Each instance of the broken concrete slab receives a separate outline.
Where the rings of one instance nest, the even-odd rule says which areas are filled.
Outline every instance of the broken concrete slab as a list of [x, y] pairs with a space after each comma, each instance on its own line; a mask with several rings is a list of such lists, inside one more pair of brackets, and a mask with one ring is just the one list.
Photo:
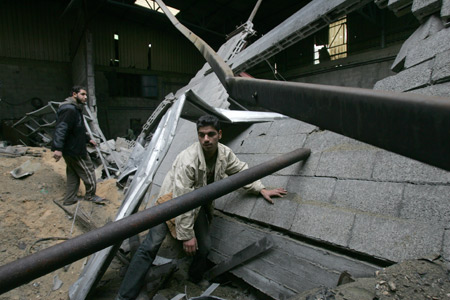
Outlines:
[[447, 97], [450, 93], [450, 82], [446, 82], [444, 83], [431, 85], [424, 88], [418, 89], [411, 91], [411, 93], [415, 93], [425, 95], [434, 96], [438, 96]]
[[358, 179], [371, 179], [373, 168], [378, 150], [377, 148], [369, 147], [366, 149], [357, 149], [360, 147], [356, 147], [356, 150], [350, 149], [330, 151], [322, 153], [316, 172], [316, 176], [323, 176], [341, 178]]
[[350, 238], [355, 216], [354, 212], [350, 212], [343, 209], [338, 209], [330, 205], [323, 205], [301, 204], [299, 205], [296, 216], [290, 231], [297, 234], [319, 241], [325, 241], [328, 243], [346, 247]]
[[413, 0], [389, 0], [388, 4], [388, 8], [394, 12], [396, 16], [400, 17], [410, 12], [411, 11], [412, 1]]
[[441, 53], [438, 53], [435, 57], [432, 74], [432, 82], [433, 84], [445, 81], [450, 81], [450, 50], [448, 50]]
[[450, 24], [450, 0], [442, 0], [442, 3], [440, 15], [446, 27], [448, 27]]
[[294, 220], [299, 204], [294, 201], [288, 196], [282, 198], [275, 198], [273, 206], [266, 201], [260, 201], [256, 202], [254, 209], [250, 216], [251, 219], [266, 224], [287, 230], [290, 229]]
[[352, 209], [358, 210], [362, 212], [369, 212], [383, 215], [396, 217], [399, 213], [399, 209], [402, 201], [402, 194], [404, 187], [404, 185], [400, 183], [353, 180], [338, 180], [332, 197], [331, 198], [331, 202], [337, 206]]
[[406, 219], [416, 219], [425, 222], [427, 221], [440, 222], [445, 226], [450, 223], [450, 213], [448, 210], [448, 203], [450, 196], [450, 187], [448, 186], [422, 185], [412, 184], [406, 184], [403, 196], [403, 200], [399, 216]]
[[417, 161], [392, 153], [392, 152], [383, 151], [378, 154], [373, 171], [373, 179], [378, 180], [400, 182], [405, 181], [405, 182], [428, 183], [441, 183], [445, 184], [450, 183], [450, 173], [441, 169], [421, 163]]
[[349, 248], [364, 253], [377, 257], [387, 259], [391, 261], [398, 262], [403, 260], [426, 256], [432, 254], [440, 253], [442, 248], [442, 240], [444, 229], [432, 222], [421, 222], [417, 220], [384, 217], [377, 215], [357, 214], [352, 228], [351, 237], [348, 244]]
[[267, 153], [274, 153], [281, 154], [293, 151], [304, 146], [305, 141], [307, 136], [306, 134], [294, 134], [296, 135], [274, 136], [273, 137], [269, 136], [271, 140], [268, 148], [267, 149]]
[[336, 179], [332, 178], [322, 177], [312, 177], [296, 176], [290, 178], [288, 185], [290, 193], [296, 193], [295, 197], [298, 198], [298, 201], [305, 202], [315, 202], [330, 203], [330, 199], [332, 195], [335, 188], [336, 183]]
[[395, 72], [400, 72], [404, 67], [404, 63], [407, 55], [410, 50], [415, 47], [420, 42], [425, 39], [429, 36], [434, 34], [444, 28], [441, 20], [436, 16], [432, 16], [426, 20], [426, 22], [419, 27], [403, 44], [398, 54], [397, 55], [395, 60], [390, 69]]
[[374, 87], [375, 90], [380, 90], [398, 92], [403, 92], [420, 88], [425, 86], [429, 84], [431, 80], [432, 66], [428, 60], [418, 65], [405, 70], [397, 75], [390, 76], [377, 82]]
[[440, 11], [441, 5], [441, 0], [414, 0], [412, 6], [411, 10], [413, 14], [418, 20], [422, 20], [430, 15], [435, 13], [436, 12]]
[[409, 50], [405, 60], [405, 68], [409, 68], [413, 67], [433, 58], [438, 54], [446, 51], [450, 49], [450, 28], [444, 28], [438, 32], [417, 43], [417, 45]]
[[445, 260], [450, 261], [450, 228], [446, 228], [444, 232], [443, 252], [443, 257]]

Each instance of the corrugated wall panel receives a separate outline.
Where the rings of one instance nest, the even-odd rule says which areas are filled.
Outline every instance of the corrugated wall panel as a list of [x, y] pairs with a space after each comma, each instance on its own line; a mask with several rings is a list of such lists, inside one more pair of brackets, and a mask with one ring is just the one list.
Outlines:
[[58, 19], [58, 17], [64, 9], [63, 5], [53, 1], [40, 1], [22, 0], [20, 1], [0, 1], [0, 56], [7, 57], [31, 59], [68, 62], [69, 60], [69, 32], [63, 20]]

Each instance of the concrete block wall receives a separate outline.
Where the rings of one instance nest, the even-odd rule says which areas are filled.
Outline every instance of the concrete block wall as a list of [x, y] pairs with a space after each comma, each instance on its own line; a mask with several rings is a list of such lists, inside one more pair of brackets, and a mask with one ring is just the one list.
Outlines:
[[405, 92], [409, 92], [448, 97], [450, 77], [450, 28], [446, 28], [439, 17], [432, 16], [406, 41], [399, 53], [391, 69], [400, 72], [395, 75], [387, 77], [379, 81], [375, 84], [374, 89], [390, 91]]
[[[242, 130], [231, 127], [224, 130], [224, 140], [242, 160], [253, 166], [299, 147], [311, 148], [312, 153], [306, 162], [297, 163], [262, 179], [267, 188], [284, 187], [290, 192], [286, 197], [276, 199], [274, 205], [267, 203], [262, 197], [248, 194], [241, 189], [217, 199], [214, 205], [218, 210], [287, 231], [299, 237], [321, 242], [390, 261], [400, 261], [406, 259], [423, 257], [432, 254], [439, 254], [450, 258], [448, 226], [450, 219], [450, 173], [328, 131], [322, 131], [312, 125], [293, 119], [255, 124]], [[178, 153], [197, 140], [193, 122], [181, 121], [173, 143], [155, 177], [151, 192], [151, 199], [155, 199], [165, 175]]]
[[263, 179], [263, 183], [268, 187], [284, 187], [289, 191], [289, 195], [276, 201], [275, 205], [270, 205], [260, 197], [246, 194], [241, 190], [216, 200], [216, 208], [225, 212], [289, 231], [302, 237], [318, 241], [391, 261], [399, 261], [411, 258], [417, 258], [436, 253], [448, 256], [448, 235], [446, 231], [449, 221], [450, 173], [328, 131], [321, 131], [310, 125], [296, 120], [288, 119], [269, 123], [255, 124], [229, 144], [241, 159], [255, 165], [298, 147], [304, 147], [312, 149], [312, 156], [304, 163], [298, 163]]
[[31, 104], [31, 99], [36, 97], [42, 100], [44, 106], [50, 101], [62, 101], [69, 95], [72, 84], [70, 63], [63, 63], [27, 60], [0, 58], [0, 120], [13, 120], [22, 118], [26, 113], [37, 109]]

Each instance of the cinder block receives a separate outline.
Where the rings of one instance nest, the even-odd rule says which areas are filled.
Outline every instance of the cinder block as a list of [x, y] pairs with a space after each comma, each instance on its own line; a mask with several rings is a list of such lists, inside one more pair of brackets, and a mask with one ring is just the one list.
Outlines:
[[288, 190], [289, 192], [297, 194], [298, 199], [303, 202], [318, 202], [329, 203], [335, 187], [336, 183], [336, 179], [331, 178], [319, 177], [309, 177], [295, 176], [291, 177], [288, 183]]
[[408, 259], [415, 259], [427, 256], [433, 254], [441, 254], [442, 244], [443, 228], [430, 222], [420, 222], [416, 220], [407, 220], [391, 218], [383, 218], [371, 215], [358, 214], [355, 220], [349, 245], [349, 248], [381, 258], [397, 262]]
[[444, 224], [450, 224], [450, 186], [430, 185], [418, 185], [406, 184], [403, 199], [403, 203], [400, 212], [400, 217], [407, 219], [415, 219], [423, 221], [441, 222]]
[[[444, 82], [446, 83], [437, 84], [425, 87], [425, 88], [418, 89], [410, 91], [411, 93], [415, 93], [424, 95], [437, 96], [448, 98], [450, 94], [450, 82]], [[442, 100], [447, 102], [447, 99]]]
[[435, 57], [432, 73], [432, 81], [433, 83], [437, 82], [448, 81], [450, 78], [450, 50], [448, 50], [441, 53], [438, 53]]
[[446, 228], [445, 231], [444, 237], [443, 254], [444, 259], [445, 259], [448, 261], [450, 261], [450, 228]]
[[426, 17], [440, 10], [441, 6], [441, 0], [414, 0], [413, 3], [411, 10], [413, 14], [418, 20], [422, 20]]
[[370, 179], [372, 174], [373, 167], [378, 149], [373, 147], [369, 147], [366, 149], [356, 148], [352, 149], [338, 150], [326, 152], [323, 152], [316, 171], [316, 176], [323, 176], [340, 178], [359, 179]]
[[450, 49], [450, 28], [445, 28], [420, 42], [414, 47], [410, 49], [406, 57], [405, 64], [405, 68], [409, 68], [415, 66], [433, 58], [439, 53], [443, 52]]
[[253, 211], [250, 216], [250, 219], [260, 221], [260, 222], [274, 226], [288, 230], [291, 228], [294, 219], [299, 205], [297, 202], [291, 200], [289, 195], [288, 197], [282, 198], [275, 198], [273, 205], [269, 203], [261, 197], [259, 201], [256, 202]]
[[[219, 200], [216, 206], [217, 209], [221, 208], [225, 212], [239, 216], [243, 217], [248, 218], [252, 212], [257, 201], [263, 201], [261, 197], [245, 192], [243, 189], [239, 189], [231, 194], [223, 200]], [[225, 202], [220, 203], [224, 200]]]
[[[375, 90], [379, 90], [399, 92], [403, 92], [423, 87], [430, 83], [431, 79], [431, 74], [432, 70], [429, 61], [425, 61], [419, 65], [415, 66], [404, 71], [396, 75], [390, 76], [377, 82], [374, 87]], [[407, 57], [408, 59], [409, 53]]]
[[294, 135], [304, 133], [310, 133], [317, 127], [295, 119], [289, 118], [287, 119], [283, 119], [274, 121], [267, 134], [271, 136], [275, 136]]
[[450, 0], [443, 0], [442, 3], [441, 10], [440, 14], [441, 18], [448, 28], [449, 24], [450, 20]]
[[344, 210], [337, 209], [331, 206], [321, 205], [300, 204], [297, 211], [293, 224], [291, 228], [291, 232], [299, 234], [317, 240], [325, 241], [329, 243], [346, 247], [348, 244], [354, 220], [354, 214]]
[[389, 216], [398, 216], [402, 198], [403, 184], [399, 183], [352, 180], [338, 180], [332, 197], [331, 202], [337, 206], [357, 210], [364, 212], [372, 213]]
[[403, 44], [398, 54], [397, 55], [395, 60], [390, 69], [395, 72], [400, 72], [404, 67], [404, 63], [407, 55], [409, 51], [415, 47], [420, 42], [429, 36], [434, 34], [444, 28], [442, 22], [439, 18], [435, 16], [431, 16], [428, 20], [417, 29]]
[[450, 183], [450, 172], [434, 167], [428, 165], [387, 151], [381, 151], [379, 154], [375, 163], [373, 174], [373, 179], [400, 182], [406, 181], [406, 182], [429, 183]]
[[295, 135], [290, 135], [274, 136], [269, 138], [268, 141], [271, 140], [270, 144], [267, 150], [267, 153], [279, 153], [281, 154], [290, 152], [295, 150], [299, 148], [303, 148], [307, 135], [305, 134], [297, 134]]
[[362, 149], [366, 149], [370, 147], [375, 148], [369, 145], [347, 137], [339, 134], [334, 133], [330, 131], [318, 131], [320, 132], [315, 132], [307, 136], [304, 148], [310, 148], [313, 153], [318, 153], [326, 151], [331, 151], [347, 149], [355, 149], [356, 146]]
[[267, 135], [269, 130], [271, 127], [273, 123], [274, 122], [264, 122], [260, 123], [256, 123], [251, 126], [247, 131], [248, 131], [248, 136], [251, 137], [258, 137], [262, 135]]
[[273, 138], [266, 135], [262, 135], [264, 136], [250, 137], [250, 136], [245, 139], [242, 143], [233, 149], [236, 153], [243, 153], [254, 154], [267, 153], [268, 150]]

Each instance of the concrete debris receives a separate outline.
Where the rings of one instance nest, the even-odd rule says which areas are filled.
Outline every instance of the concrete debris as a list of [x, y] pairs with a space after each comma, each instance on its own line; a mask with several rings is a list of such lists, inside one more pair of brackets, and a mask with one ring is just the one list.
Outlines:
[[9, 173], [16, 179], [20, 179], [31, 175], [40, 168], [40, 163], [32, 163], [30, 162], [32, 161], [28, 160], [19, 167], [16, 168]]
[[53, 279], [53, 285], [52, 290], [55, 291], [59, 289], [60, 289], [63, 284], [63, 282], [59, 279], [58, 275], [55, 275]]

